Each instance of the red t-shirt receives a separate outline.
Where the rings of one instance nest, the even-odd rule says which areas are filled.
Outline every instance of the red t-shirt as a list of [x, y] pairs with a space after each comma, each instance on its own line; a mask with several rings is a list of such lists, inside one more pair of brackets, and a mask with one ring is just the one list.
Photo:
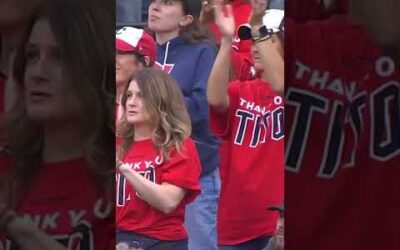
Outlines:
[[287, 194], [285, 198], [286, 207], [285, 246], [289, 249], [325, 250], [392, 249], [400, 249], [400, 242], [398, 238], [398, 226], [400, 222], [400, 206], [395, 197], [400, 197], [400, 165], [399, 102], [400, 78], [393, 60], [383, 55], [360, 28], [346, 23], [346, 17], [337, 16], [325, 21], [296, 24], [286, 21], [285, 53], [286, 105], [286, 146], [286, 163], [285, 186]]
[[167, 215], [159, 211], [152, 207], [138, 196], [132, 185], [128, 183], [125, 177], [120, 174], [116, 174], [116, 197], [117, 201], [116, 210], [116, 226], [117, 230], [128, 231], [161, 240], [180, 240], [188, 237], [183, 225], [185, 209], [186, 205], [193, 201], [200, 190], [199, 181], [201, 168], [199, 159], [194, 142], [187, 138], [182, 149], [182, 153], [172, 152], [169, 160], [165, 163], [155, 150], [153, 142], [150, 140], [139, 141], [135, 143], [122, 160], [123, 164], [131, 164], [132, 169], [138, 172], [154, 183], [161, 184], [165, 182], [184, 188], [187, 192], [186, 196], [175, 211]]
[[[40, 229], [58, 241], [71, 249], [83, 249], [108, 250], [115, 246], [115, 236], [114, 219], [111, 215], [113, 206], [112, 202], [106, 200], [103, 190], [94, 179], [86, 165], [81, 159], [60, 162], [47, 164], [43, 167], [16, 211], [20, 215], [27, 218]], [[0, 249], [19, 249], [16, 244], [7, 239], [0, 241]], [[0, 157], [1, 170], [6, 170], [5, 165], [8, 164], [10, 159], [3, 156]], [[81, 248], [77, 248], [80, 244]]]
[[218, 212], [218, 243], [222, 245], [233, 245], [248, 241], [262, 235], [272, 235], [275, 231], [278, 216], [276, 212], [267, 211], [267, 207], [281, 204], [283, 200], [284, 142], [284, 134], [283, 123], [284, 111], [282, 99], [274, 92], [266, 82], [257, 79], [249, 82], [233, 82], [229, 84], [229, 91], [230, 104], [227, 114], [221, 114], [211, 109], [211, 127], [214, 133], [220, 136], [225, 143], [221, 152], [221, 189]]
[[234, 48], [233, 48], [231, 52], [231, 59], [234, 71], [234, 74], [235, 80], [244, 81], [248, 81], [253, 80], [256, 78], [257, 74], [250, 52], [241, 53]]
[[328, 18], [334, 14], [343, 14], [347, 12], [348, 8], [348, 0], [334, 0], [332, 6], [327, 9], [323, 7], [322, 1], [318, 0], [290, 0], [285, 6], [285, 15], [286, 17], [296, 21], [301, 22], [313, 20], [318, 20]]

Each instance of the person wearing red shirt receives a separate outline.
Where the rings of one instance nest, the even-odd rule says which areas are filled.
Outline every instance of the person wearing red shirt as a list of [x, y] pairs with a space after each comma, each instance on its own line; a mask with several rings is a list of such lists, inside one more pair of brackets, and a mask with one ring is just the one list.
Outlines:
[[280, 41], [277, 35], [269, 33], [255, 35], [267, 26], [263, 22], [263, 18], [267, 4], [266, 1], [254, 1], [248, 32], [253, 34], [253, 43], [251, 51], [256, 69], [261, 73], [262, 78], [244, 82], [236, 81], [228, 83], [229, 79], [229, 67], [232, 39], [235, 29], [230, 5], [225, 6], [219, 0], [214, 2], [215, 18], [222, 35], [221, 46], [208, 82], [207, 96], [211, 109], [211, 127], [226, 143], [223, 151], [221, 169], [221, 192], [218, 210], [218, 237], [219, 249], [248, 249], [254, 250], [264, 248], [275, 231], [279, 213], [267, 210], [271, 206], [281, 204], [283, 200], [284, 140], [283, 119], [284, 113], [282, 96], [283, 90], [283, 58], [278, 49]]
[[123, 117], [117, 128], [117, 135], [123, 140], [118, 152], [118, 159], [116, 181], [116, 217], [117, 243], [132, 242], [137, 242], [140, 248], [148, 249], [179, 250], [188, 248], [187, 234], [183, 224], [184, 222], [185, 207], [194, 200], [200, 189], [199, 181], [201, 168], [200, 162], [194, 142], [190, 138], [191, 130], [190, 119], [180, 90], [177, 84], [167, 73], [157, 69], [144, 69], [136, 74], [126, 87], [122, 97], [122, 102], [124, 109]]
[[397, 230], [400, 219], [398, 202], [393, 202], [393, 197], [398, 197], [400, 193], [398, 178], [400, 174], [399, 107], [399, 56], [400, 32], [398, 28], [400, 5], [398, 1], [388, 0], [379, 1], [367, 0], [363, 1], [351, 0], [349, 4], [349, 13], [345, 15], [337, 15], [325, 20], [297, 23], [287, 20], [285, 41], [286, 116], [287, 131], [285, 189], [287, 193], [285, 197], [286, 235], [285, 247], [289, 249], [328, 250], [339, 249], [348, 250], [371, 249], [400, 249]]
[[0, 249], [42, 249], [46, 250], [83, 249], [105, 250], [115, 246], [113, 203], [112, 196], [115, 165], [114, 144], [113, 111], [115, 88], [115, 76], [108, 73], [114, 70], [114, 51], [113, 47], [114, 19], [109, 10], [114, 4], [113, 0], [94, 4], [90, 1], [84, 0], [74, 1], [50, 0], [45, 2], [36, 9], [24, 38], [22, 45], [16, 53], [13, 69], [13, 76], [18, 104], [5, 111], [1, 125], [0, 138], [7, 142], [0, 154]]

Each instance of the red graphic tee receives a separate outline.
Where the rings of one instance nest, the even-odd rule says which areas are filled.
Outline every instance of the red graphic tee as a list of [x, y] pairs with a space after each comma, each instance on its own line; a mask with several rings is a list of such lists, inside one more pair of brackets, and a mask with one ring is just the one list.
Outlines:
[[267, 211], [267, 207], [281, 204], [283, 200], [284, 144], [284, 130], [283, 125], [284, 111], [282, 98], [275, 93], [266, 82], [258, 79], [248, 82], [233, 82], [229, 84], [229, 93], [230, 105], [226, 116], [211, 109], [211, 128], [224, 142], [221, 149], [221, 166], [220, 170], [221, 180], [221, 191], [218, 212], [218, 243], [222, 245], [233, 245], [248, 241], [262, 235], [272, 235], [275, 231], [278, 216], [276, 212]]
[[[41, 230], [70, 249], [74, 249], [107, 250], [115, 247], [115, 238], [114, 217], [109, 215], [112, 213], [113, 203], [106, 199], [103, 190], [93, 176], [86, 164], [82, 159], [78, 159], [46, 164], [40, 171], [37, 178], [33, 182], [21, 203], [16, 210], [19, 215], [29, 220]], [[0, 241], [0, 249], [20, 249], [15, 243], [7, 239]], [[0, 171], [7, 171], [6, 165], [10, 163], [10, 159], [3, 154], [0, 158]]]
[[146, 140], [135, 142], [122, 161], [125, 164], [129, 164], [132, 169], [138, 172], [152, 182], [159, 184], [166, 182], [183, 188], [187, 191], [186, 196], [175, 211], [167, 215], [153, 208], [138, 195], [131, 184], [129, 184], [125, 177], [118, 173], [116, 176], [116, 226], [117, 230], [128, 231], [161, 240], [180, 240], [188, 237], [183, 225], [185, 208], [196, 197], [200, 190], [199, 180], [201, 168], [199, 159], [194, 142], [190, 139], [186, 139], [181, 153], [172, 151], [168, 161], [164, 161], [154, 148], [154, 143], [150, 140]]
[[324, 21], [317, 21], [301, 24], [295, 24], [286, 20], [285, 54], [286, 104], [286, 127], [287, 131], [285, 188], [288, 194], [285, 198], [286, 208], [286, 220], [285, 233], [290, 236], [285, 239], [285, 246], [289, 249], [325, 250], [392, 249], [400, 249], [397, 230], [400, 220], [399, 203], [392, 200], [400, 195], [400, 136], [399, 132], [400, 116], [400, 89], [398, 68], [394, 61], [373, 44], [361, 28], [347, 23], [345, 16], [337, 16]]

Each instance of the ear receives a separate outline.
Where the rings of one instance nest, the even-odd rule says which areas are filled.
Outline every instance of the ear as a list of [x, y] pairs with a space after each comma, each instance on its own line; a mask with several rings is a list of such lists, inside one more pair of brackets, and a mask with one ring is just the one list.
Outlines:
[[151, 63], [151, 61], [149, 57], [147, 56], [146, 56], [143, 58], [145, 63], [144, 67], [150, 67]]
[[191, 24], [192, 22], [193, 24], [194, 18], [192, 15], [185, 15], [181, 22], [178, 24], [182, 27], [185, 27]]

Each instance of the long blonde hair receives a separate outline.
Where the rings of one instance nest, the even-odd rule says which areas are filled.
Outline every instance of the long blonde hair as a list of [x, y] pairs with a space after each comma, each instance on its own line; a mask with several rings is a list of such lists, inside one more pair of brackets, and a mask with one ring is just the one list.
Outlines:
[[176, 82], [166, 73], [157, 69], [144, 69], [136, 74], [125, 87], [122, 98], [122, 103], [124, 111], [121, 120], [117, 126], [117, 134], [122, 140], [122, 145], [117, 149], [118, 159], [120, 160], [134, 143], [134, 125], [127, 123], [126, 115], [127, 91], [131, 82], [135, 80], [141, 92], [143, 100], [143, 105], [152, 122], [152, 138], [156, 150], [160, 153], [164, 160], [168, 160], [170, 155], [171, 150], [181, 151], [184, 140], [191, 135], [191, 123], [181, 91]]

